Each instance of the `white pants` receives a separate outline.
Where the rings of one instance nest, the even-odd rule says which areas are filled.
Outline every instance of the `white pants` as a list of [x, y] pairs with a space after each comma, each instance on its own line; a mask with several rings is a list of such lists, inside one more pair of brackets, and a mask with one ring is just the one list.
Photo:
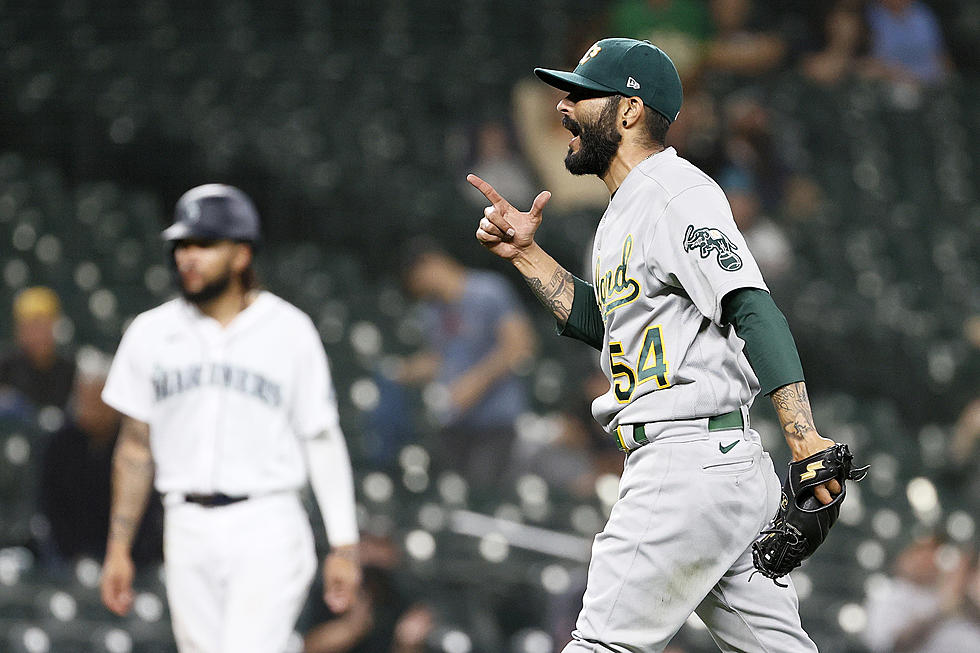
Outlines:
[[565, 653], [604, 652], [660, 653], [693, 612], [698, 613], [722, 652], [813, 653], [817, 650], [801, 626], [795, 589], [779, 587], [759, 574], [749, 583], [753, 569], [750, 544], [776, 511], [780, 484], [757, 433], [749, 428], [708, 432], [706, 419], [648, 425], [646, 431], [651, 443], [629, 454], [621, 481], [619, 498], [603, 531], [595, 538], [583, 606]]
[[296, 493], [283, 493], [251, 499], [223, 507], [206, 508], [195, 504], [166, 501], [164, 540], [166, 584], [176, 642], [181, 653], [281, 653], [285, 648], [317, 568], [314, 544], [308, 517]]

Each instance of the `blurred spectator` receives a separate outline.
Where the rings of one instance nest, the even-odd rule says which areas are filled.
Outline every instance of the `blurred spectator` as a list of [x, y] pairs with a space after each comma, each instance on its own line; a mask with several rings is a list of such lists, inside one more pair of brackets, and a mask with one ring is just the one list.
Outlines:
[[777, 284], [786, 278], [792, 267], [793, 252], [791, 242], [780, 225], [762, 213], [760, 200], [749, 176], [739, 169], [731, 168], [721, 174], [718, 181], [728, 197], [736, 224], [744, 237], [767, 282]]
[[577, 177], [569, 174], [564, 165], [564, 158], [569, 148], [570, 134], [562, 125], [561, 116], [555, 110], [556, 105], [566, 94], [541, 83], [535, 79], [522, 79], [513, 89], [513, 115], [525, 156], [532, 166], [543, 187], [553, 193], [548, 209], [558, 212], [580, 209], [595, 209], [604, 210], [609, 201], [609, 192], [599, 178], [587, 177]]
[[892, 577], [887, 580], [886, 585], [871, 593], [866, 600], [868, 619], [864, 640], [873, 653], [949, 653], [953, 651], [980, 651], [980, 595], [977, 591], [978, 575], [975, 556], [945, 543], [937, 536], [926, 536], [913, 541], [897, 558]]
[[[503, 194], [505, 188], [509, 194], [503, 196], [508, 197], [520, 207], [529, 207], [537, 192], [526, 165], [522, 158], [513, 150], [509, 133], [506, 127], [499, 122], [489, 121], [479, 126], [476, 134], [474, 160], [470, 167], [470, 171], [485, 179], [493, 180], [494, 186]], [[465, 196], [481, 206], [487, 204], [484, 196], [466, 182]]]
[[697, 73], [704, 55], [704, 46], [711, 32], [711, 23], [706, 4], [701, 0], [617, 0], [609, 10], [609, 34], [619, 37], [626, 37], [650, 41], [669, 53], [685, 86], [687, 81]]
[[972, 460], [977, 451], [977, 444], [980, 440], [980, 396], [969, 403], [962, 412], [956, 422], [951, 449], [952, 459], [956, 464], [964, 465]]
[[954, 426], [948, 454], [949, 469], [955, 476], [962, 496], [971, 500], [974, 507], [980, 506], [980, 437], [980, 315], [971, 315], [964, 320], [962, 331], [966, 349], [960, 355], [960, 360], [957, 387], [955, 391], [947, 393], [955, 396], [960, 404], [965, 404], [960, 411]]
[[785, 182], [781, 212], [788, 220], [801, 223], [819, 219], [824, 207], [825, 199], [823, 190], [815, 180], [807, 174], [798, 173], [790, 176]]
[[435, 621], [432, 611], [425, 606], [417, 605], [405, 612], [396, 624], [394, 635], [394, 644], [391, 653], [423, 653], [428, 650], [426, 644], [428, 636], [432, 632]]
[[383, 366], [372, 376], [378, 390], [377, 405], [365, 415], [364, 425], [361, 441], [361, 452], [365, 457], [365, 462], [373, 467], [383, 468], [392, 466], [404, 446], [417, 441], [418, 437], [412, 405], [412, 398], [406, 387], [391, 378]]
[[474, 485], [488, 486], [501, 478], [507, 467], [515, 434], [514, 421], [527, 408], [527, 391], [516, 371], [534, 352], [535, 336], [527, 317], [506, 280], [496, 273], [467, 269], [432, 242], [413, 241], [407, 244], [404, 277], [407, 290], [421, 301], [420, 308], [426, 346], [425, 350], [408, 359], [397, 376], [402, 383], [416, 385], [436, 381], [448, 396], [439, 416], [442, 429], [435, 454], [446, 466], [459, 472]]
[[866, 32], [861, 13], [853, 0], [839, 0], [827, 15], [824, 22], [824, 33], [825, 37], [823, 49], [804, 57], [802, 64], [802, 72], [810, 79], [820, 84], [833, 85], [845, 80], [855, 73], [866, 41]]
[[684, 106], [677, 119], [671, 126], [667, 135], [667, 145], [674, 147], [690, 161], [705, 171], [717, 170], [723, 127], [723, 123], [719, 115], [716, 99], [700, 85], [684, 85]]
[[[310, 601], [311, 612], [307, 613], [304, 619], [312, 623], [305, 636], [304, 653], [423, 653], [426, 640], [433, 628], [434, 618], [430, 609], [421, 604], [412, 604], [405, 598], [396, 581], [395, 572], [401, 564], [400, 552], [389, 537], [362, 535], [359, 550], [363, 571], [362, 589], [350, 610], [341, 615], [332, 614], [321, 600]], [[317, 597], [323, 592], [318, 579], [312, 595]]]
[[15, 330], [16, 347], [5, 353], [0, 359], [0, 386], [19, 393], [33, 404], [34, 408], [53, 406], [63, 409], [67, 403], [75, 372], [74, 362], [59, 353], [55, 336], [55, 328], [61, 316], [60, 302], [56, 293], [47, 287], [38, 286], [25, 289], [18, 293], [13, 304], [13, 318]]
[[[515, 460], [515, 473], [531, 473], [541, 476], [549, 485], [581, 498], [586, 498], [594, 495], [596, 478], [605, 474], [620, 475], [624, 458], [615, 443], [596, 422], [591, 413], [591, 403], [594, 398], [603, 394], [608, 390], [608, 382], [600, 369], [596, 369], [580, 383], [579, 394], [570, 401], [568, 407], [554, 418], [554, 428], [546, 442], [521, 442], [522, 450]], [[567, 635], [570, 629], [562, 634]]]
[[[109, 522], [112, 455], [120, 421], [119, 414], [102, 401], [101, 394], [109, 368], [108, 356], [84, 347], [79, 354], [78, 372], [75, 377], [65, 425], [52, 436], [42, 460], [40, 491], [40, 507], [50, 524], [51, 546], [44, 551], [54, 565], [82, 556], [101, 560], [104, 556]], [[153, 498], [134, 548], [134, 557], [143, 562], [160, 559], [162, 513], [158, 500]]]
[[772, 114], [760, 98], [751, 93], [734, 93], [726, 98], [724, 107], [725, 127], [722, 155], [723, 163], [718, 173], [731, 168], [748, 177], [762, 204], [762, 210], [767, 212], [777, 210], [783, 201], [788, 166], [779, 147], [779, 143], [774, 134]]
[[711, 70], [749, 77], [761, 75], [774, 70], [782, 63], [786, 50], [786, 43], [777, 33], [766, 31], [753, 22], [757, 17], [753, 13], [754, 8], [752, 0], [711, 0], [711, 13], [716, 33], [708, 45], [706, 64]]
[[926, 4], [917, 0], [878, 0], [870, 5], [867, 16], [870, 34], [871, 55], [874, 65], [873, 74], [898, 82], [937, 83], [945, 77], [951, 66], [938, 18]]

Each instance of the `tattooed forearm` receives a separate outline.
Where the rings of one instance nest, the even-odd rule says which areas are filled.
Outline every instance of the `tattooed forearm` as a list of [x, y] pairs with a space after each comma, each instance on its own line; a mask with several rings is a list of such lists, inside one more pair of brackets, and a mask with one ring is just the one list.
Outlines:
[[772, 401], [785, 436], [789, 440], [804, 439], [808, 434], [815, 433], [812, 412], [804, 382], [799, 382], [784, 386], [774, 391], [771, 395]]
[[127, 417], [123, 421], [113, 458], [113, 474], [112, 503], [108, 539], [112, 542], [116, 542], [128, 547], [134, 538], [145, 509], [152, 485], [154, 469], [149, 442], [149, 425]]
[[527, 283], [540, 302], [553, 313], [557, 320], [563, 324], [567, 321], [570, 313], [574, 295], [574, 287], [572, 274], [558, 266], [549, 279], [544, 281], [538, 277], [525, 277]]
[[790, 410], [802, 401], [809, 409], [809, 401], [804, 382], [790, 384], [779, 388], [772, 393], [771, 398], [777, 410]]

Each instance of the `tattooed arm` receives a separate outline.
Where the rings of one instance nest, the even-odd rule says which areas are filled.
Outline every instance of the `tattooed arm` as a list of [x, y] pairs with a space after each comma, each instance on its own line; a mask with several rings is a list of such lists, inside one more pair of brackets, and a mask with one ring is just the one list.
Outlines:
[[[814, 426], [812, 412], [804, 381], [783, 386], [772, 392], [771, 397], [784, 436], [795, 460], [800, 460], [834, 445], [834, 441], [820, 436]], [[831, 495], [839, 494], [841, 487], [835, 479], [815, 489], [815, 495], [825, 505], [831, 501]]]
[[551, 196], [550, 192], [544, 191], [537, 196], [527, 212], [518, 211], [487, 182], [474, 175], [468, 175], [467, 180], [485, 195], [492, 205], [485, 209], [475, 236], [483, 246], [496, 255], [512, 262], [525, 279], [537, 298], [555, 317], [561, 326], [567, 322], [573, 304], [574, 288], [572, 275], [562, 267], [535, 242], [534, 236], [542, 220], [542, 211]]
[[553, 314], [560, 326], [566, 323], [571, 312], [575, 291], [573, 276], [548, 254], [535, 245], [533, 249], [524, 252], [522, 256], [515, 258], [513, 262], [540, 303]]
[[784, 436], [793, 452], [810, 436], [815, 436], [816, 432], [813, 422], [812, 411], [804, 382], [799, 382], [780, 387], [772, 393], [771, 398], [781, 424]]
[[121, 615], [127, 613], [132, 602], [132, 582], [134, 571], [131, 555], [131, 547], [145, 510], [152, 486], [154, 471], [149, 438], [149, 424], [124, 416], [113, 457], [113, 487], [107, 550], [101, 583], [102, 602], [112, 611]]

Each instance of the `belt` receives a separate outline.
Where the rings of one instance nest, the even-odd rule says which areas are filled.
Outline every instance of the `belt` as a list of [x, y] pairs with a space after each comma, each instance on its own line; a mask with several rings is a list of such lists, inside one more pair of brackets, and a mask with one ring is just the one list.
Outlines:
[[710, 417], [708, 421], [708, 431], [717, 431], [739, 429], [744, 429], [744, 423], [741, 409], [737, 409], [728, 413], [718, 416]]
[[[741, 409], [737, 409], [728, 413], [708, 418], [708, 431], [710, 432], [745, 428]], [[637, 446], [629, 447], [620, 429], [622, 427], [617, 427], [616, 436], [617, 444], [621, 451], [628, 452], [648, 443], [649, 441], [645, 432], [645, 424], [632, 425], [632, 439]]]
[[225, 506], [246, 500], [250, 497], [246, 495], [242, 496], [231, 496], [221, 493], [210, 494], [192, 493], [182, 495], [185, 502], [197, 504], [208, 508]]

